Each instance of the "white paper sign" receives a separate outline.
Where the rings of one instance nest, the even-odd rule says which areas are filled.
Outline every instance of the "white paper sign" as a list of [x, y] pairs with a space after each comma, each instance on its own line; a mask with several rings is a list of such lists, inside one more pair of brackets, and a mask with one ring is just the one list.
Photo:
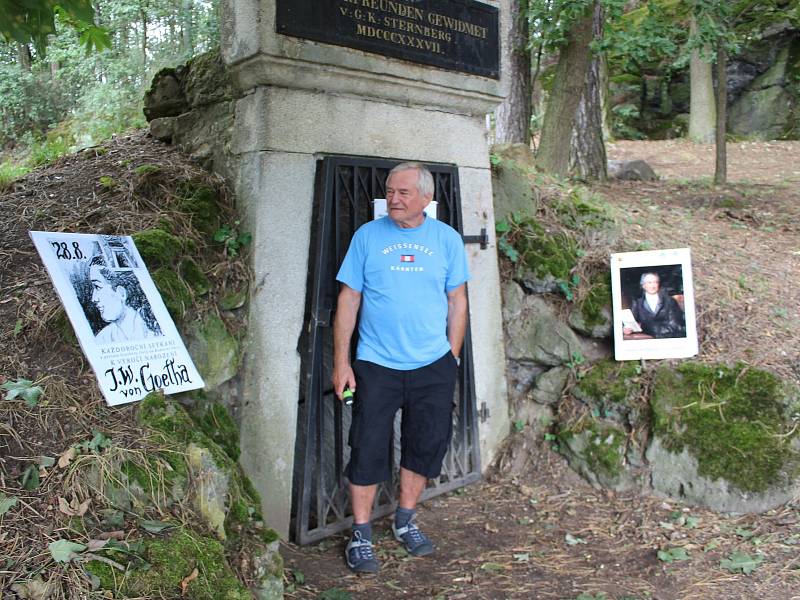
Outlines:
[[30, 235], [51, 278], [77, 336], [78, 340], [96, 375], [102, 392], [108, 404], [112, 406], [140, 400], [152, 391], [161, 390], [168, 394], [202, 388], [204, 383], [190, 357], [168, 312], [130, 236], [96, 235], [31, 231]]
[[612, 298], [614, 317], [614, 340], [616, 360], [683, 358], [698, 354], [698, 345], [690, 248], [671, 249], [611, 254]]

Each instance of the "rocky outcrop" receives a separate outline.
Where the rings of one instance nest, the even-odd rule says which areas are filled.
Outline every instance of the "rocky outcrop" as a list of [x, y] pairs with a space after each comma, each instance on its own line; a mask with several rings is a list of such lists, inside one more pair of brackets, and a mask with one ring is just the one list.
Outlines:
[[144, 113], [150, 124], [150, 135], [162, 141], [174, 144], [204, 167], [227, 177], [233, 176], [233, 164], [230, 147], [235, 111], [235, 94], [232, 81], [218, 51], [213, 51], [193, 58], [180, 67], [164, 69], [154, 76], [150, 89], [145, 93]]

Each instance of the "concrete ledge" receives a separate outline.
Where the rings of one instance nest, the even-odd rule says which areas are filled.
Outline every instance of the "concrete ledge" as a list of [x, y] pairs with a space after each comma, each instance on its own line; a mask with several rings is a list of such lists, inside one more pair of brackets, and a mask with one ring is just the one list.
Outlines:
[[231, 149], [236, 154], [258, 151], [272, 151], [315, 154], [322, 153], [382, 156], [386, 158], [411, 158], [424, 161], [454, 163], [464, 166], [487, 169], [489, 165], [484, 118], [467, 116], [354, 98], [283, 88], [262, 87], [238, 101], [236, 115], [237, 125]]

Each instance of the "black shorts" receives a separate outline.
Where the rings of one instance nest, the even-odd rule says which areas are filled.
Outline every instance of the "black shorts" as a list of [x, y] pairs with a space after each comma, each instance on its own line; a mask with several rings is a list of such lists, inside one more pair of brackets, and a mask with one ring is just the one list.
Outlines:
[[398, 409], [402, 409], [401, 446], [401, 467], [429, 478], [437, 478], [452, 435], [452, 417], [454, 394], [458, 366], [455, 358], [449, 350], [444, 356], [429, 365], [411, 370], [396, 370], [366, 361], [357, 360], [353, 366], [356, 378], [356, 393], [349, 436], [350, 460], [345, 472], [350, 482], [357, 485], [370, 485], [389, 480], [391, 476], [391, 448], [394, 419]]

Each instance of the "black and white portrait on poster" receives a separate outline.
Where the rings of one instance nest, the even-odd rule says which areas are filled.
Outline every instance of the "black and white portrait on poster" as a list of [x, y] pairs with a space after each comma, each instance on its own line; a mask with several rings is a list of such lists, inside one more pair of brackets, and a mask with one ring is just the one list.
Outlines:
[[690, 250], [684, 248], [611, 254], [612, 298], [614, 314], [615, 359], [620, 360], [675, 358], [694, 356], [698, 351]]
[[110, 406], [139, 400], [152, 391], [162, 389], [166, 394], [200, 388], [204, 385], [130, 236], [121, 236], [39, 232], [29, 232], [64, 306], [82, 348], [97, 376], [100, 388]]

